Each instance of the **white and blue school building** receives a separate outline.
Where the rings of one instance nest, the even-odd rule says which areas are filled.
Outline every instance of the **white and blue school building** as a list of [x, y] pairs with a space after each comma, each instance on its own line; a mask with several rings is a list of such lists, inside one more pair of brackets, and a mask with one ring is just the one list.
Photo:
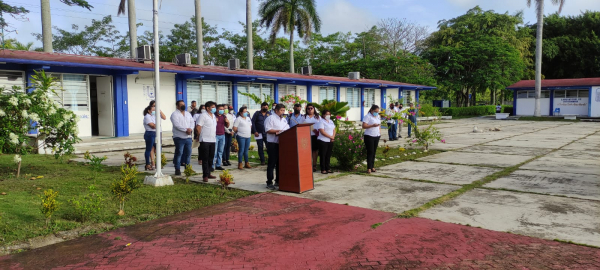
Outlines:
[[[582, 78], [578, 79], [556, 79], [542, 80], [541, 85], [541, 96], [540, 103], [542, 116], [549, 116], [572, 115], [583, 117], [600, 117], [600, 78]], [[514, 91], [514, 98], [513, 102], [514, 114], [520, 116], [529, 116], [534, 115], [535, 99], [535, 80], [523, 80], [505, 88]]]
[[[66, 108], [76, 113], [79, 118], [79, 136], [83, 138], [95, 136], [108, 137], [124, 137], [137, 134], [143, 134], [143, 109], [153, 100], [157, 98], [154, 94], [154, 64], [126, 59], [24, 51], [0, 50], [0, 87], [10, 88], [17, 85], [26, 91], [31, 91], [31, 76], [41, 70], [55, 77], [63, 90], [55, 99]], [[160, 105], [163, 112], [168, 115], [176, 109], [175, 100], [184, 100], [188, 106], [194, 100], [201, 104], [211, 100], [221, 104], [232, 104], [236, 110], [243, 106], [247, 106], [251, 112], [260, 109], [260, 105], [240, 93], [252, 93], [262, 97], [263, 93], [277, 100], [284, 95], [293, 94], [300, 96], [303, 100], [320, 103], [324, 99], [348, 102], [351, 109], [346, 113], [349, 121], [359, 121], [373, 103], [385, 108], [388, 97], [395, 99], [400, 97], [418, 102], [420, 91], [433, 89], [435, 87], [380, 80], [314, 75], [267, 71], [238, 69], [217, 66], [177, 65], [172, 63], [160, 62]], [[163, 121], [163, 131], [171, 130], [171, 121]]]

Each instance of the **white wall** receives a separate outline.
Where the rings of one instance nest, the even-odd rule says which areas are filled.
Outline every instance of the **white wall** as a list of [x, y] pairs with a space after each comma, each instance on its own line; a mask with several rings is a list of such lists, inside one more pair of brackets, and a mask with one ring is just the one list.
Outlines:
[[[521, 99], [517, 99], [517, 106], [516, 111], [517, 115], [524, 116], [532, 116], [534, 115], [535, 105], [535, 99], [533, 98], [519, 98]], [[541, 115], [545, 116], [549, 116], [550, 104], [550, 99], [548, 98], [542, 98], [541, 100], [540, 98], [541, 111]], [[555, 106], [556, 108], [556, 104], [555, 102]], [[561, 112], [562, 114], [562, 110], [561, 108]]]
[[319, 86], [311, 86], [312, 88], [312, 102], [314, 103], [318, 103], [319, 101]]
[[387, 107], [389, 107], [389, 103], [390, 101], [388, 97], [391, 96], [394, 100], [398, 99], [398, 89], [396, 88], [389, 88], [387, 89], [386, 90], [386, 102]]
[[[135, 134], [140, 134], [144, 133], [143, 120], [143, 111], [146, 106], [148, 106], [150, 101], [154, 99], [152, 91], [144, 90], [144, 86], [153, 86], [154, 82], [151, 72], [140, 71], [138, 75], [129, 75], [127, 79], [129, 122], [129, 131], [130, 135]], [[175, 104], [176, 100], [175, 75], [174, 73], [160, 73], [160, 103], [161, 111], [166, 115], [167, 120], [161, 122], [163, 131], [171, 131], [172, 125], [169, 119], [170, 115], [176, 108]]]
[[592, 87], [591, 99], [590, 104], [590, 117], [600, 117], [600, 86], [594, 86], [596, 87]]
[[[554, 108], [560, 108], [560, 115], [571, 114], [587, 116], [589, 107], [589, 98], [554, 98]], [[577, 101], [575, 102], [567, 102], [567, 100], [572, 101]], [[542, 109], [544, 108], [542, 105]], [[518, 102], [517, 105], [518, 107]], [[595, 100], [595, 96], [594, 97]]]

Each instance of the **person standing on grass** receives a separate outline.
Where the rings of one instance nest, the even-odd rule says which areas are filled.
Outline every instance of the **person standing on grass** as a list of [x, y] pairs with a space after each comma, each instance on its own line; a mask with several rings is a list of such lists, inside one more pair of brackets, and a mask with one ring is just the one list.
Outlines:
[[334, 122], [331, 119], [331, 114], [329, 110], [322, 110], [322, 117], [318, 124], [319, 135], [318, 136], [319, 150], [321, 173], [324, 174], [333, 173], [330, 166], [330, 161], [333, 148], [333, 142], [336, 134]]
[[295, 104], [293, 110], [294, 108], [293, 114], [290, 115], [288, 119], [288, 123], [290, 127], [291, 128], [297, 125], [302, 123], [303, 115], [302, 116], [301, 111], [302, 108], [301, 104], [297, 103], [298, 104]]
[[258, 149], [258, 153], [261, 163], [261, 165], [265, 165], [264, 146], [266, 143], [266, 133], [264, 124], [266, 119], [272, 114], [268, 112], [269, 105], [266, 101], [261, 104], [261, 110], [255, 112], [252, 118], [252, 132], [254, 135], [257, 143]]
[[216, 107], [216, 103], [211, 101], [210, 101], [205, 104], [206, 112], [200, 114], [196, 123], [196, 129], [199, 135], [200, 145], [199, 154], [201, 155], [202, 163], [203, 182], [208, 182], [208, 179], [215, 179], [216, 177], [211, 175], [213, 159], [215, 155], [216, 133], [217, 126]]
[[379, 113], [380, 109], [378, 105], [372, 105], [367, 115], [365, 115], [363, 119], [362, 128], [365, 129], [364, 136], [364, 140], [367, 151], [367, 173], [376, 172], [374, 167], [374, 163], [376, 152], [381, 134], [381, 121], [379, 117]]
[[177, 110], [172, 113], [171, 117], [173, 138], [175, 146], [175, 152], [173, 160], [175, 168], [175, 175], [181, 175], [180, 167], [190, 164], [191, 155], [192, 137], [194, 125], [194, 120], [189, 112], [187, 112], [185, 104], [183, 100], [176, 101]]
[[225, 129], [229, 127], [229, 123], [225, 114], [223, 105], [218, 105], [217, 108], [216, 123], [217, 121], [216, 132], [216, 144], [215, 153], [213, 157], [214, 159], [213, 164], [216, 166], [212, 169], [221, 170], [225, 170], [222, 167], [222, 159], [225, 143]]
[[225, 143], [222, 157], [223, 163], [223, 165], [228, 166], [232, 165], [229, 161], [231, 149], [232, 140], [234, 133], [232, 128], [236, 117], [234, 113], [233, 106], [229, 105], [230, 104], [226, 104], [224, 105], [225, 111], [225, 116], [229, 124], [230, 125], [226, 128], [225, 129]]
[[248, 152], [251, 140], [252, 122], [250, 119], [249, 114], [246, 106], [239, 108], [238, 116], [233, 124], [233, 131], [237, 134], [236, 139], [238, 142], [238, 149], [239, 147], [238, 156], [238, 169], [242, 171], [244, 167], [242, 161], [242, 157], [245, 162], [245, 168], [252, 168], [248, 160]]
[[388, 118], [387, 122], [388, 126], [388, 140], [392, 141], [397, 140], [397, 131], [396, 122], [397, 120], [391, 118], [395, 115], [395, 106], [392, 102], [392, 104], [390, 104], [390, 108], [385, 113]]
[[[275, 108], [275, 114], [268, 117], [265, 121], [265, 130], [267, 133], [267, 148], [269, 159], [268, 158], [267, 179], [267, 189], [275, 190], [279, 185], [279, 134], [286, 130], [290, 128], [286, 120], [283, 116], [285, 113], [285, 108], [282, 104], [278, 104]], [[274, 178], [273, 172], [274, 168], [276, 172]], [[273, 185], [273, 178], [275, 181], [275, 185]]]
[[[413, 104], [414, 103], [409, 103], [409, 107], [407, 115], [408, 115], [408, 120], [414, 124], [414, 129], [415, 128], [417, 127], [416, 116], [416, 109]], [[408, 127], [408, 138], [411, 138], [411, 133], [413, 126], [409, 122]]]
[[303, 124], [313, 124], [312, 128], [311, 139], [312, 160], [313, 166], [313, 172], [316, 172], [317, 168], [316, 167], [318, 152], [319, 148], [318, 139], [319, 132], [316, 125], [320, 121], [320, 117], [315, 108], [313, 104], [308, 104], [306, 107], [306, 113], [303, 118], [301, 122]]

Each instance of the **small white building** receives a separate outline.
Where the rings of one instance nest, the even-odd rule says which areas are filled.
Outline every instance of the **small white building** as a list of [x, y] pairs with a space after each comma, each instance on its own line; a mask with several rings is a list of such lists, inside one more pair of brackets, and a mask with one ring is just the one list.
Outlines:
[[[560, 79], [542, 80], [542, 87], [540, 103], [541, 107], [541, 114], [545, 116], [560, 115], [574, 115], [590, 117], [600, 117], [600, 78], [582, 78], [580, 79]], [[513, 103], [515, 115], [528, 116], [534, 115], [535, 99], [535, 80], [523, 80], [505, 88], [514, 91], [514, 99]]]

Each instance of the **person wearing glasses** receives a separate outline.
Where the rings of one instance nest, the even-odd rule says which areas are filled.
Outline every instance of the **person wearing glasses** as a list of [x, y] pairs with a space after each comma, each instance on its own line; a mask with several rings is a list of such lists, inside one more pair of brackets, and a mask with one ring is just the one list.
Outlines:
[[317, 113], [316, 108], [311, 104], [306, 105], [306, 113], [303, 118], [301, 124], [312, 124], [311, 131], [312, 129], [311, 138], [311, 144], [313, 168], [313, 172], [317, 172], [317, 160], [319, 147], [318, 140], [319, 132], [317, 128], [320, 120], [319, 114]]

